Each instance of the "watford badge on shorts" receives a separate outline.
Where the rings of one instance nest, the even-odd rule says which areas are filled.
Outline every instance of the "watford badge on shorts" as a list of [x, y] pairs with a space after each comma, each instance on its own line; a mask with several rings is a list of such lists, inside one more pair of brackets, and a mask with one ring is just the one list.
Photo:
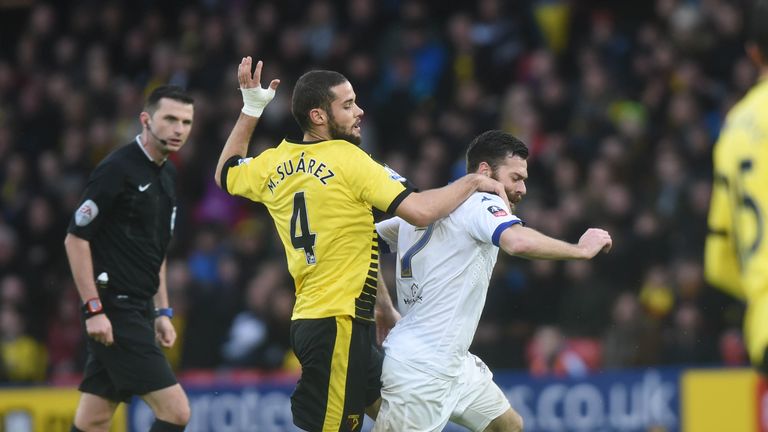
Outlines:
[[347, 421], [348, 429], [351, 431], [357, 431], [360, 427], [361, 426], [360, 419], [360, 415], [356, 414], [354, 415], [350, 415], [347, 417]]

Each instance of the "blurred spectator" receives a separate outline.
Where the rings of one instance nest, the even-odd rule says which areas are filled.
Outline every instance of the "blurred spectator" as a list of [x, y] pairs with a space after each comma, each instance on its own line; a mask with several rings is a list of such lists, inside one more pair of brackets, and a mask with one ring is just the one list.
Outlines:
[[[186, 307], [184, 337], [182, 341], [181, 368], [214, 368], [221, 364], [220, 346], [226, 339], [228, 327], [234, 315], [241, 307], [242, 301], [240, 297], [241, 287], [246, 279], [242, 273], [246, 267], [238, 262], [236, 257], [229, 253], [220, 257], [217, 263], [217, 272], [220, 282], [216, 284], [203, 284], [192, 279], [189, 267], [182, 262], [174, 261], [174, 282], [179, 288], [179, 295]], [[247, 242], [253, 237], [243, 236], [243, 241]]]
[[276, 369], [281, 367], [289, 347], [287, 338], [293, 304], [279, 293], [285, 290], [286, 272], [281, 261], [274, 260], [261, 265], [256, 276], [247, 282], [244, 301], [245, 308], [235, 316], [222, 349], [222, 358], [226, 366], [253, 367], [265, 369]]
[[656, 320], [660, 321], [667, 317], [671, 312], [674, 306], [675, 299], [673, 290], [669, 283], [667, 273], [663, 267], [659, 266], [655, 266], [648, 270], [643, 283], [640, 288], [639, 299], [648, 314]]
[[610, 368], [642, 367], [657, 364], [659, 353], [658, 329], [656, 325], [650, 320], [641, 307], [635, 295], [630, 292], [624, 292], [615, 300], [612, 311], [612, 323], [607, 328], [602, 338], [603, 367]]
[[48, 361], [46, 347], [27, 334], [26, 335], [24, 317], [14, 306], [2, 305], [0, 309], [0, 357], [2, 361], [0, 372], [3, 376], [3, 381], [18, 382], [41, 382], [45, 380]]
[[740, 329], [733, 329], [723, 332], [719, 340], [719, 345], [720, 357], [724, 366], [735, 367], [744, 367], [750, 364], [743, 338]]
[[177, 338], [175, 344], [169, 348], [162, 348], [172, 368], [177, 371], [181, 367], [183, 354], [186, 350], [185, 343], [194, 338], [199, 338], [206, 341], [206, 333], [202, 330], [200, 334], [188, 335], [190, 316], [190, 309], [189, 304], [193, 295], [189, 292], [191, 285], [189, 270], [185, 263], [181, 260], [175, 259], [171, 259], [166, 264], [167, 293], [168, 293], [169, 304], [173, 304], [174, 314], [173, 320]]
[[199, 283], [213, 286], [219, 282], [219, 277], [217, 263], [223, 251], [220, 245], [220, 238], [214, 226], [206, 226], [197, 231], [194, 240], [193, 247], [189, 252], [188, 264], [190, 269], [192, 278]]
[[569, 284], [563, 289], [563, 293], [559, 307], [559, 325], [569, 337], [599, 337], [604, 329], [609, 325], [610, 321], [608, 316], [609, 306], [613, 299], [613, 295], [609, 286], [595, 275], [592, 261], [581, 260], [565, 262], [565, 274]]
[[678, 306], [673, 315], [672, 327], [665, 330], [663, 336], [662, 361], [667, 364], [681, 365], [696, 364], [708, 364], [714, 362], [716, 358], [716, 342], [705, 334], [700, 309], [688, 301]]
[[66, 287], [62, 287], [61, 296], [56, 309], [50, 320], [45, 341], [49, 352], [49, 376], [54, 380], [58, 377], [78, 373], [82, 370], [83, 354], [83, 338], [84, 334], [80, 317], [80, 301], [73, 283], [68, 283]]
[[527, 348], [527, 354], [529, 362], [529, 372], [535, 376], [552, 375], [557, 376], [582, 377], [599, 366], [599, 357], [597, 344], [583, 344], [566, 339], [558, 327], [550, 326], [543, 326], [537, 330]]

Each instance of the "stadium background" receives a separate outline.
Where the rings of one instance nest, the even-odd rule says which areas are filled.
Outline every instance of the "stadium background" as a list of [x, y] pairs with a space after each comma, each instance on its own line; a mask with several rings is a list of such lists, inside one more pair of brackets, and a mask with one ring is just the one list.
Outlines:
[[[586, 226], [604, 227], [614, 236], [614, 251], [591, 261], [557, 263], [500, 257], [472, 351], [484, 359], [506, 385], [531, 382], [530, 386], [591, 384], [609, 396], [612, 387], [595, 379], [603, 372], [632, 388], [652, 370], [676, 383], [677, 425], [640, 421], [635, 429], [619, 423], [537, 426], [530, 430], [754, 430], [735, 426], [706, 429], [682, 421], [689, 396], [682, 390], [692, 367], [723, 371], [724, 383], [713, 384], [715, 394], [742, 382], [751, 408], [741, 414], [750, 428], [764, 427], [758, 405], [763, 386], [748, 372], [740, 328], [744, 306], [704, 283], [702, 261], [711, 178], [711, 150], [726, 112], [756, 80], [757, 73], [744, 54], [743, 2], [727, 0], [582, 1], [576, 0], [462, 1], [372, 0], [328, 1], [62, 1], [0, 0], [0, 379], [10, 393], [0, 393], [0, 412], [7, 430], [26, 424], [15, 409], [51, 394], [39, 386], [72, 387], [85, 360], [78, 299], [64, 255], [63, 236], [89, 172], [102, 157], [138, 134], [142, 98], [158, 84], [173, 83], [190, 89], [196, 100], [195, 122], [189, 143], [174, 159], [179, 169], [180, 212], [168, 267], [169, 289], [180, 339], [168, 356], [184, 381], [204, 392], [222, 387], [288, 388], [296, 363], [289, 353], [287, 331], [294, 293], [279, 241], [263, 207], [223, 195], [213, 183], [214, 163], [242, 104], [234, 71], [242, 55], [265, 61], [265, 81], [279, 76], [283, 83], [258, 128], [250, 151], [257, 152], [299, 132], [290, 114], [290, 89], [299, 75], [312, 67], [340, 70], [352, 81], [364, 111], [364, 148], [424, 189], [439, 186], [463, 174], [463, 149], [476, 133], [498, 127], [519, 137], [530, 146], [528, 195], [519, 207], [519, 215], [538, 231], [575, 242]], [[589, 412], [589, 403], [575, 402], [577, 414]], [[33, 385], [31, 397], [11, 390]]]

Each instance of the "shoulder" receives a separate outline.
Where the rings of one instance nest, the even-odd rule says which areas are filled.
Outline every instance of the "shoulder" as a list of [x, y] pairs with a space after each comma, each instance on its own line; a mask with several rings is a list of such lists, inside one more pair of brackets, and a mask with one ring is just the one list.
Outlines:
[[290, 147], [285, 145], [282, 143], [276, 147], [266, 149], [257, 155], [248, 157], [249, 156], [243, 156], [238, 160], [238, 164], [248, 164], [254, 161], [260, 162], [264, 161], [268, 161], [274, 159], [277, 155], [290, 153], [291, 151]]
[[278, 147], [276, 148], [270, 148], [263, 151], [255, 156], [233, 156], [231, 163], [229, 168], [244, 166], [245, 167], [254, 167], [258, 170], [262, 169], [266, 166], [272, 165], [274, 161], [281, 157], [286, 158], [290, 158], [291, 154], [285, 147]]
[[490, 215], [494, 217], [493, 220], [505, 220], [511, 217], [517, 219], [515, 215], [511, 214], [504, 200], [494, 194], [481, 192], [477, 192], [472, 195], [453, 212], [451, 216], [464, 221], [476, 221], [485, 220]]
[[345, 140], [330, 140], [321, 144], [335, 152], [341, 153], [346, 157], [344, 158], [352, 162], [357, 162], [361, 160], [374, 160], [371, 155], [359, 146]]
[[377, 160], [370, 154], [363, 149], [356, 145], [344, 140], [333, 140], [325, 143], [331, 155], [333, 165], [342, 175], [357, 177], [363, 179], [381, 179], [385, 172], [393, 180], [401, 181], [402, 177], [382, 163]]
[[458, 208], [467, 211], [482, 209], [485, 209], [491, 207], [498, 207], [505, 208], [506, 206], [503, 200], [498, 196], [494, 194], [483, 192], [475, 192]]
[[132, 148], [137, 146], [129, 144], [114, 150], [98, 163], [94, 170], [94, 174], [99, 173], [121, 174], [126, 172], [129, 168], [135, 155], [131, 153]]
[[726, 129], [733, 127], [737, 129], [750, 129], [759, 126], [765, 126], [766, 122], [763, 120], [768, 112], [766, 105], [768, 102], [768, 82], [761, 83], [754, 87], [740, 100], [733, 106], [726, 116], [724, 125]]

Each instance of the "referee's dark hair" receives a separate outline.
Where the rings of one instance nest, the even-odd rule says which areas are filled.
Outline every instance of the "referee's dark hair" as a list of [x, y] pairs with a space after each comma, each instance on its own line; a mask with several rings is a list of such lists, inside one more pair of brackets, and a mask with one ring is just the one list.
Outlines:
[[345, 76], [338, 72], [326, 70], [313, 70], [302, 75], [297, 81], [293, 91], [292, 100], [292, 114], [304, 133], [311, 128], [311, 122], [309, 116], [309, 111], [316, 108], [321, 108], [330, 116], [332, 116], [330, 105], [336, 96], [331, 90], [331, 88], [348, 81]]
[[768, 0], [753, 0], [748, 9], [746, 17], [748, 21], [748, 27], [747, 41], [755, 44], [763, 57], [764, 62], [768, 63]]
[[467, 166], [467, 172], [471, 173], [477, 170], [481, 162], [486, 162], [495, 171], [505, 158], [513, 156], [518, 156], [526, 160], [529, 153], [526, 145], [517, 138], [505, 132], [498, 130], [489, 130], [477, 136], [469, 145], [466, 156]]
[[151, 114], [155, 111], [160, 100], [164, 98], [171, 99], [186, 104], [193, 104], [194, 100], [189, 93], [181, 87], [173, 85], [162, 85], [153, 90], [147, 98], [144, 109], [147, 112]]

